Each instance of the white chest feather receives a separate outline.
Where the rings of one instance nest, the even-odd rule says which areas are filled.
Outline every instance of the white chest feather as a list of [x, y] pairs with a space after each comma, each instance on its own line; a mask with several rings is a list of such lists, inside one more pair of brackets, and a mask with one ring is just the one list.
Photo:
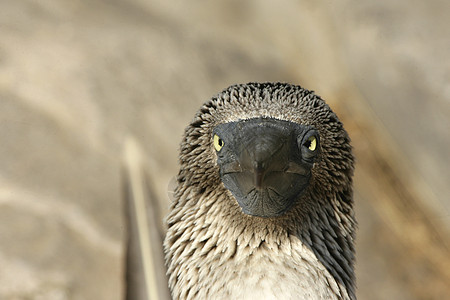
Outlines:
[[227, 298], [227, 294], [233, 299], [256, 299], [260, 300], [265, 299], [336, 299], [336, 296], [331, 289], [327, 282], [325, 269], [318, 272], [309, 268], [298, 267], [294, 269], [290, 266], [274, 264], [266, 259], [256, 260], [247, 269], [240, 269], [238, 273], [235, 273], [235, 277], [224, 287], [224, 299]]
[[198, 290], [194, 298], [203, 299], [255, 299], [259, 300], [268, 299], [345, 299], [345, 297], [339, 297], [341, 290], [333, 278], [317, 259], [311, 250], [299, 243], [290, 253], [265, 247], [254, 249], [245, 249], [241, 253], [237, 252], [235, 257], [225, 262], [216, 264], [214, 260], [209, 264], [205, 284], [209, 287]]

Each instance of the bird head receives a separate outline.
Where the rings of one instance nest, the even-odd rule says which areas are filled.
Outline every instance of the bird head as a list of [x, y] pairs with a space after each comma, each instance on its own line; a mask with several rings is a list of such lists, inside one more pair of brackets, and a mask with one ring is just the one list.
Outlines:
[[[327, 199], [346, 199], [342, 202], [351, 203], [351, 186], [353, 171], [353, 157], [348, 135], [336, 115], [323, 100], [312, 92], [295, 85], [279, 83], [250, 83], [229, 87], [205, 103], [200, 109], [186, 130], [181, 146], [179, 184], [176, 192], [180, 202], [193, 205], [193, 201], [200, 201], [195, 205], [203, 210], [220, 205], [224, 211], [239, 210], [249, 216], [277, 219], [290, 213], [304, 215], [322, 205], [327, 205]], [[210, 201], [206, 199], [221, 199], [222, 194], [227, 200]], [[203, 197], [192, 197], [193, 193], [205, 195]], [[339, 205], [346, 207], [345, 203]]]

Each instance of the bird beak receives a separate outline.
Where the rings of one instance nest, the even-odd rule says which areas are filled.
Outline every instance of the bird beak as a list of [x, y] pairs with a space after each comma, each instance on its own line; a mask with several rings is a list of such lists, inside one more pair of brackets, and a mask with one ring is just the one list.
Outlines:
[[309, 182], [312, 164], [304, 161], [297, 142], [298, 136], [302, 136], [308, 129], [304, 126], [290, 122], [273, 119], [265, 119], [259, 118], [232, 123], [223, 124], [224, 132], [219, 132], [225, 139], [225, 147], [218, 156], [218, 161], [221, 171], [221, 177], [224, 184], [232, 193], [241, 207], [244, 213], [254, 216], [267, 217], [275, 217], [284, 214], [292, 205]]

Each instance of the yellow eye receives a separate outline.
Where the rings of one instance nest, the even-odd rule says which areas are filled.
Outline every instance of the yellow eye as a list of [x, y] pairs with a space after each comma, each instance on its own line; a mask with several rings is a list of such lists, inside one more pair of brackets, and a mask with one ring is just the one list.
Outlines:
[[315, 151], [317, 146], [317, 140], [315, 136], [312, 136], [308, 138], [308, 143], [307, 145], [309, 150], [311, 151]]
[[215, 149], [217, 150], [215, 151], [220, 151], [224, 145], [224, 141], [216, 134], [215, 133], [213, 140]]

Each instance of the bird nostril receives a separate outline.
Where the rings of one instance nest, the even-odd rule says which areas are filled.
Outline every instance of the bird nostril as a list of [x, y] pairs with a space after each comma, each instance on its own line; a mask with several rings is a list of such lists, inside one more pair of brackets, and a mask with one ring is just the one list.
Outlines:
[[260, 171], [264, 170], [265, 166], [264, 166], [265, 164], [261, 161], [255, 161], [253, 164], [253, 166], [255, 170], [256, 171]]

